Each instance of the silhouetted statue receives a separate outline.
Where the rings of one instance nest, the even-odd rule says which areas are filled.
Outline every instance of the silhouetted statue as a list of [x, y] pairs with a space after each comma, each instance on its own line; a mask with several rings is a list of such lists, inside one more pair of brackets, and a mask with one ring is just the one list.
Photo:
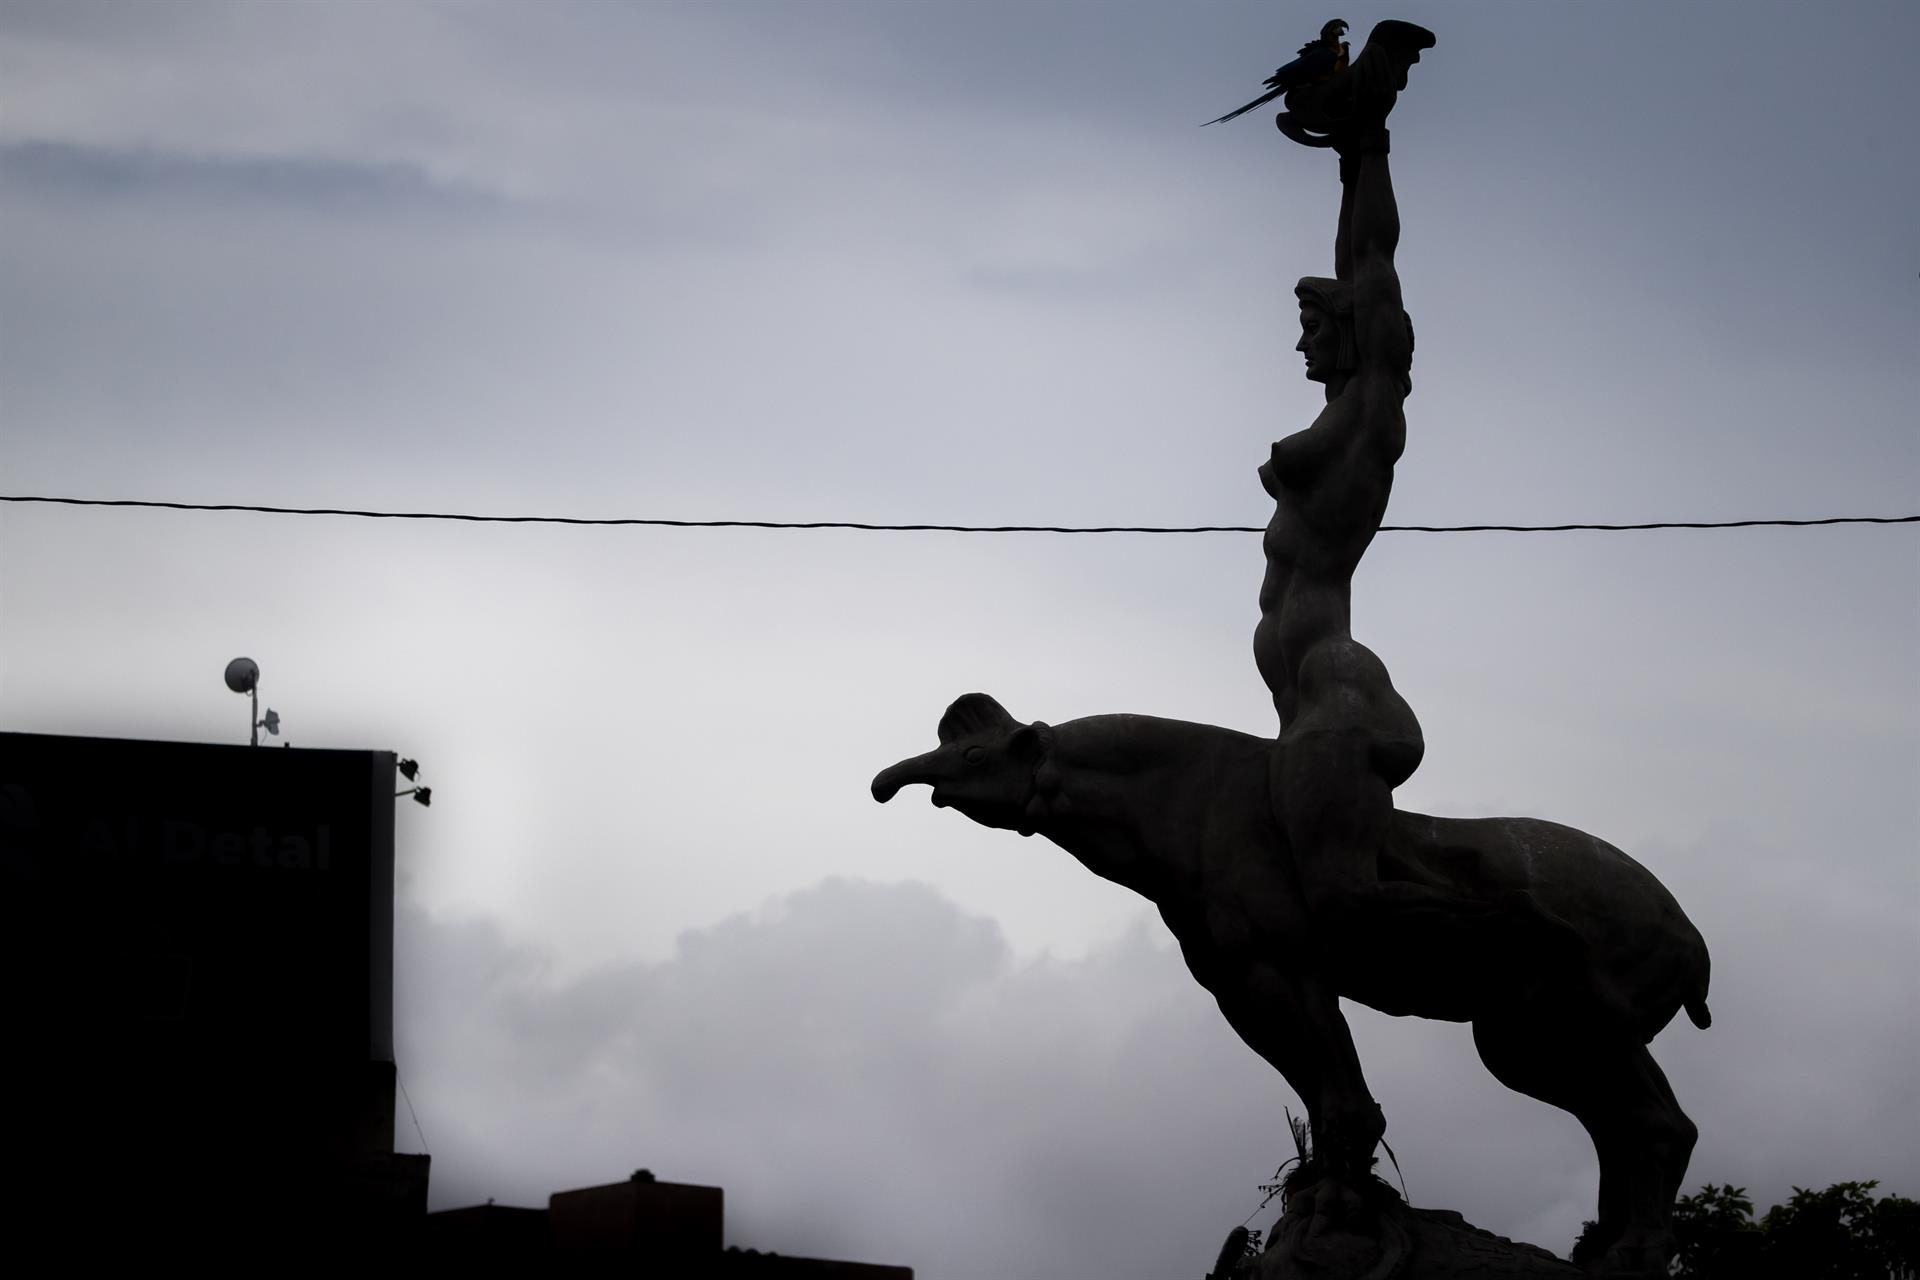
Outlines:
[[933, 802], [989, 827], [1045, 836], [1098, 874], [1154, 901], [1195, 977], [1214, 997], [1234, 1030], [1282, 1074], [1307, 1107], [1317, 1135], [1326, 1133], [1328, 1113], [1371, 1102], [1337, 998], [1346, 997], [1390, 1014], [1472, 1022], [1482, 1061], [1507, 1086], [1572, 1112], [1593, 1135], [1601, 1166], [1600, 1220], [1603, 1230], [1662, 1229], [1695, 1135], [1645, 1046], [1684, 1005], [1695, 1025], [1707, 1025], [1708, 958], [1701, 936], [1653, 875], [1616, 848], [1581, 831], [1530, 818], [1452, 819], [1393, 811], [1376, 858], [1381, 880], [1497, 901], [1520, 900], [1557, 920], [1579, 946], [1565, 949], [1493, 915], [1478, 933], [1462, 931], [1454, 948], [1430, 951], [1369, 933], [1363, 945], [1342, 946], [1316, 925], [1270, 801], [1272, 741], [1213, 726], [1136, 715], [1098, 715], [1056, 725], [1018, 723], [991, 697], [976, 692], [957, 699], [938, 724], [939, 748], [883, 770], [871, 786], [883, 803], [907, 785], [929, 784]]
[[[1277, 740], [1147, 716], [1097, 716], [1057, 726], [1019, 724], [982, 693], [957, 699], [939, 724], [940, 749], [881, 772], [872, 791], [883, 802], [908, 783], [932, 784], [934, 800], [986, 825], [1046, 835], [1095, 871], [1154, 900], [1192, 970], [1243, 1039], [1281, 1072], [1308, 1108], [1319, 1184], [1289, 1204], [1292, 1241], [1267, 1275], [1395, 1274], [1389, 1236], [1419, 1234], [1431, 1258], [1411, 1275], [1482, 1274], [1490, 1264], [1464, 1236], [1436, 1234], [1433, 1219], [1383, 1218], [1370, 1169], [1386, 1122], [1368, 1090], [1338, 1000], [1344, 996], [1389, 1013], [1471, 1022], [1483, 1062], [1507, 1086], [1574, 1113], [1593, 1138], [1601, 1169], [1597, 1230], [1588, 1234], [1592, 1266], [1611, 1275], [1662, 1274], [1672, 1246], [1668, 1220], [1696, 1135], [1645, 1046], [1682, 1007], [1704, 1028], [1709, 959], [1701, 937], [1657, 879], [1617, 849], [1579, 831], [1530, 818], [1437, 819], [1396, 810], [1392, 794], [1422, 760], [1422, 729], [1379, 658], [1350, 634], [1350, 580], [1384, 515], [1405, 436], [1413, 340], [1393, 259], [1400, 234], [1384, 122], [1432, 34], [1405, 22], [1381, 22], [1350, 67], [1335, 22], [1271, 83], [1287, 102], [1277, 122], [1286, 137], [1337, 153], [1343, 190], [1332, 276], [1297, 283], [1306, 377], [1325, 386], [1326, 405], [1312, 425], [1277, 442], [1258, 474], [1273, 501], [1254, 655], [1280, 720]], [[1525, 1255], [1508, 1274], [1561, 1274], [1549, 1255]], [[1368, 1262], [1326, 1243], [1337, 1236], [1375, 1249]], [[1305, 1261], [1320, 1236], [1322, 1271]]]

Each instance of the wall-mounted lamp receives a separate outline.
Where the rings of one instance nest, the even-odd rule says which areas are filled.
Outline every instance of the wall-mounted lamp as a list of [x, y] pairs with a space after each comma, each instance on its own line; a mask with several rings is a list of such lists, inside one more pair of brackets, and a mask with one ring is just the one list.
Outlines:
[[[410, 795], [421, 806], [430, 806], [432, 793], [430, 787], [423, 785], [416, 785], [411, 788], [395, 792], [396, 798]], [[411, 759], [402, 758], [397, 761], [397, 770], [409, 782], [415, 782], [419, 773], [419, 763]]]

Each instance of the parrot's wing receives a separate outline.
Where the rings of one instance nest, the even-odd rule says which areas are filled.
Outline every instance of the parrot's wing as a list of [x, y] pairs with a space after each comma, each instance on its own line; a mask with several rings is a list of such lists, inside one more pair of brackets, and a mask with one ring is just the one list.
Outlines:
[[1311, 45], [1304, 48], [1300, 57], [1280, 68], [1265, 83], [1270, 87], [1284, 89], [1321, 79], [1333, 69], [1337, 54], [1323, 45]]
[[1297, 78], [1307, 59], [1303, 56], [1277, 69], [1274, 74], [1265, 81], [1266, 86], [1274, 88], [1284, 88]]

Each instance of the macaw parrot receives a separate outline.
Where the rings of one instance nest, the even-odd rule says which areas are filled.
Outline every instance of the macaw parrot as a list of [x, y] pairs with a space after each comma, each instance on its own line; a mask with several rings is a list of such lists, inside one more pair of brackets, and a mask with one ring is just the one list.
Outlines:
[[1296, 59], [1280, 68], [1264, 82], [1272, 91], [1206, 124], [1219, 123], [1231, 120], [1299, 87], [1325, 80], [1348, 66], [1349, 46], [1341, 38], [1349, 24], [1343, 20], [1331, 20], [1323, 26], [1319, 39], [1302, 46]]

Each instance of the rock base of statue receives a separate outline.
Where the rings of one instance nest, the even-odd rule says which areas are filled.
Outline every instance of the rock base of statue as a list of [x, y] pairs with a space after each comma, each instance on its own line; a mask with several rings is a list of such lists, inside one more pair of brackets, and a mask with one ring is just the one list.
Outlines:
[[1262, 1253], [1245, 1259], [1229, 1275], [1235, 1280], [1466, 1280], [1470, 1277], [1523, 1278], [1527, 1280], [1587, 1280], [1592, 1273], [1534, 1245], [1512, 1241], [1472, 1226], [1458, 1212], [1410, 1207], [1384, 1186], [1358, 1190], [1330, 1179], [1294, 1190]]

